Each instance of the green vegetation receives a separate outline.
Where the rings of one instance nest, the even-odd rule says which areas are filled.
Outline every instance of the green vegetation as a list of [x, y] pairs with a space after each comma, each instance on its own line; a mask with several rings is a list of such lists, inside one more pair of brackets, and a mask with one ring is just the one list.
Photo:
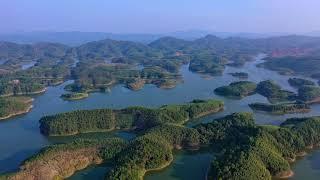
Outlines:
[[18, 96], [20, 97], [0, 97], [0, 120], [2, 119], [6, 119], [16, 115], [20, 115], [21, 114], [26, 113], [31, 109], [32, 105], [31, 106], [32, 100], [33, 99], [28, 97], [24, 97]]
[[249, 104], [250, 108], [256, 111], [262, 111], [275, 114], [279, 114], [296, 113], [305, 113], [311, 111], [311, 107], [307, 104], [297, 102], [299, 103], [287, 103], [273, 104], [257, 103]]
[[257, 86], [255, 83], [247, 81], [240, 81], [238, 82], [234, 82], [230, 84], [227, 86], [223, 86], [215, 89], [214, 92], [220, 95], [234, 97], [238, 97], [242, 98], [255, 93]]
[[276, 71], [280, 72], [282, 74], [298, 74], [308, 76], [315, 76], [319, 73], [320, 69], [320, 61], [319, 57], [313, 57], [306, 55], [305, 56], [299, 57], [291, 57], [289, 56], [285, 57], [267, 58], [265, 63], [262, 64], [263, 67]]
[[64, 45], [55, 43], [47, 43], [25, 44], [19, 44], [8, 42], [0, 42], [0, 59], [4, 59], [7, 61], [0, 66], [1, 69], [8, 70], [17, 70], [14, 68], [22, 68], [22, 65], [35, 61], [37, 61], [41, 67], [43, 65], [48, 65], [50, 62], [53, 63], [57, 62], [59, 58], [61, 58], [65, 56], [68, 47]]
[[[256, 125], [251, 113], [236, 113], [193, 128], [188, 128], [182, 125], [188, 120], [223, 110], [223, 102], [211, 100], [206, 101], [196, 100], [184, 105], [168, 105], [153, 109], [141, 107], [133, 107], [117, 110], [106, 109], [78, 111], [43, 117], [40, 121], [40, 131], [46, 135], [65, 135], [97, 131], [110, 131], [115, 129], [130, 130], [136, 129], [139, 136], [128, 142], [117, 139], [81, 140], [71, 143], [50, 146], [24, 162], [18, 172], [5, 176], [5, 178], [22, 179], [33, 179], [35, 174], [41, 179], [59, 179], [68, 177], [76, 171], [91, 165], [110, 160], [113, 164], [111, 171], [105, 176], [109, 179], [142, 179], [146, 172], [166, 167], [173, 159], [172, 149], [197, 148], [203, 146], [212, 146], [220, 150], [219, 155], [213, 160], [208, 179], [269, 179], [273, 176], [283, 177], [290, 175], [290, 167], [288, 161], [292, 161], [305, 147], [318, 144], [320, 139], [320, 117], [311, 118], [289, 119], [279, 127]], [[180, 81], [179, 69], [182, 64], [190, 63], [189, 69], [194, 72], [216, 75], [223, 73], [226, 64], [240, 66], [260, 52], [271, 54], [276, 50], [283, 51], [294, 48], [306, 49], [312, 54], [320, 43], [319, 38], [294, 36], [260, 39], [227, 38], [223, 39], [211, 35], [192, 41], [186, 41], [173, 38], [162, 38], [148, 45], [131, 42], [107, 40], [92, 42], [76, 47], [67, 47], [55, 44], [20, 45], [9, 43], [0, 43], [0, 59], [6, 59], [5, 63], [0, 65], [0, 95], [5, 96], [42, 92], [46, 86], [58, 84], [68, 79], [74, 79], [75, 83], [65, 88], [72, 92], [82, 93], [104, 90], [115, 84], [123, 84], [131, 89], [140, 89], [145, 83], [164, 88], [172, 87]], [[241, 97], [256, 92], [266, 97], [272, 102], [296, 100], [298, 98], [309, 103], [315, 102], [320, 93], [319, 88], [312, 86], [304, 86], [300, 87], [298, 96], [282, 89], [272, 81], [263, 81], [258, 86], [249, 82], [238, 82], [222, 88], [221, 93]], [[319, 73], [318, 58], [286, 58], [265, 62], [264, 67], [318, 77]], [[275, 106], [268, 107], [273, 111], [290, 111], [298, 106]], [[2, 112], [11, 111], [20, 105], [7, 103], [7, 99], [0, 99], [1, 105], [10, 105], [8, 109], [3, 108]], [[36, 62], [35, 66], [23, 70], [22, 64]], [[142, 65], [143, 69], [134, 68], [137, 64]], [[75, 64], [75, 59], [79, 59], [79, 63]]]
[[161, 169], [169, 165], [173, 159], [172, 149], [175, 148], [179, 149], [183, 147], [193, 147], [199, 145], [199, 133], [194, 129], [179, 126], [170, 124], [166, 124], [164, 125], [160, 125], [149, 130], [141, 136], [134, 140], [130, 143], [127, 149], [118, 154], [116, 158], [116, 165], [107, 176], [107, 179], [134, 179], [138, 180], [143, 179], [144, 174], [148, 171], [156, 170]]
[[[113, 165], [111, 170], [106, 176], [107, 179], [126, 179], [141, 180], [146, 172], [161, 169], [169, 165], [173, 158], [173, 149], [190, 148], [200, 147], [201, 145], [213, 147], [221, 153], [213, 159], [207, 179], [266, 179], [270, 180], [273, 176], [278, 177], [287, 177], [292, 175], [290, 168], [289, 162], [295, 160], [296, 155], [303, 151], [306, 147], [318, 144], [320, 140], [320, 117], [289, 119], [279, 126], [262, 126], [256, 125], [252, 113], [235, 113], [225, 117], [215, 120], [207, 124], [200, 124], [193, 128], [188, 128], [166, 120], [161, 120], [161, 123], [148, 127], [146, 125], [136, 138], [128, 142], [117, 139], [80, 140], [67, 144], [54, 145], [46, 148], [24, 162], [19, 171], [2, 177], [13, 177], [19, 179], [32, 176], [33, 172], [37, 173], [43, 178], [48, 178], [48, 173], [51, 178], [64, 178], [69, 176], [76, 171], [84, 168], [91, 164], [95, 164], [110, 160]], [[172, 105], [159, 108], [164, 109], [168, 112], [161, 115], [167, 119], [172, 118], [183, 118], [188, 117], [188, 114], [192, 114], [190, 109], [194, 109], [194, 117], [201, 112], [194, 107], [205, 102], [200, 100], [196, 100], [191, 103], [186, 105]], [[144, 108], [132, 108], [126, 111], [138, 111]], [[147, 116], [140, 111], [139, 116]], [[181, 111], [181, 109], [189, 109], [189, 111]], [[83, 115], [91, 111], [85, 111]], [[199, 109], [207, 109], [203, 107]]]
[[177, 83], [181, 82], [181, 76], [175, 73], [171, 73], [159, 67], [147, 67], [141, 70], [132, 69], [132, 66], [128, 65], [108, 65], [104, 64], [96, 65], [94, 64], [80, 63], [73, 73], [73, 76], [75, 80], [75, 83], [68, 86], [65, 89], [74, 92], [78, 92], [103, 91], [108, 88], [116, 84], [125, 84], [129, 88], [134, 90], [138, 90], [145, 84], [154, 84], [159, 87], [166, 87], [168, 83], [174, 87]]
[[232, 77], [237, 77], [243, 79], [247, 79], [249, 77], [248, 73], [242, 72], [236, 72], [234, 73], [230, 73], [230, 75], [234, 76]]
[[66, 178], [70, 176], [76, 171], [83, 169], [91, 165], [98, 164], [104, 161], [112, 159], [127, 146], [126, 142], [118, 138], [110, 138], [108, 139], [101, 139], [97, 140], [91, 139], [80, 139], [70, 143], [62, 144], [52, 145], [43, 149], [38, 153], [23, 162], [18, 172], [0, 176], [0, 178], [9, 179], [30, 179], [34, 178], [34, 172], [38, 172], [37, 178], [42, 179], [62, 179]]
[[315, 84], [314, 82], [309, 80], [298, 78], [290, 78], [288, 81], [291, 86], [301, 88], [299, 87], [306, 86], [314, 86]]
[[209, 179], [270, 179], [274, 176], [281, 177], [286, 177], [292, 175], [288, 160], [294, 160], [297, 154], [302, 151], [308, 146], [319, 143], [320, 127], [320, 117], [296, 119], [290, 119], [283, 123], [279, 128], [275, 128], [267, 126], [258, 126], [254, 125], [254, 121], [249, 114], [234, 114], [208, 124], [198, 126], [197, 128], [202, 137], [202, 142], [211, 143], [220, 146], [222, 154], [214, 159], [211, 166], [209, 174]]
[[[123, 41], [106, 40], [90, 42], [77, 47], [68, 47], [60, 44], [50, 43], [40, 43], [29, 45], [23, 45], [5, 42], [0, 42], [0, 59], [6, 60], [0, 66], [0, 95], [6, 96], [30, 94], [42, 92], [46, 86], [55, 85], [63, 82], [69, 79], [74, 79], [75, 83], [69, 86], [69, 90], [73, 92], [87, 92], [104, 90], [110, 86], [116, 84], [123, 84], [134, 90], [140, 89], [144, 83], [153, 84], [161, 88], [171, 88], [182, 81], [178, 70], [182, 64], [190, 63], [189, 69], [194, 72], [203, 73], [211, 75], [220, 75], [224, 70], [224, 66], [230, 63], [237, 66], [241, 66], [246, 62], [251, 60], [253, 56], [260, 52], [271, 53], [274, 51], [285, 50], [292, 48], [308, 48], [308, 52], [314, 52], [314, 48], [320, 41], [316, 38], [312, 38], [300, 36], [290, 36], [252, 40], [248, 39], [230, 38], [223, 39], [210, 35], [193, 41], [188, 41], [167, 37], [157, 40], [147, 45], [133, 42]], [[295, 62], [283, 64], [290, 66], [294, 64], [294, 68], [303, 69], [312, 75], [316, 76], [319, 72], [317, 62], [317, 58], [308, 58], [304, 57], [307, 61], [296, 58], [286, 58]], [[32, 63], [36, 65], [25, 69], [21, 66]], [[143, 70], [134, 69], [137, 64], [143, 66]], [[237, 76], [246, 76], [243, 74], [234, 74]], [[268, 62], [277, 62], [278, 60]], [[283, 67], [278, 65], [274, 65], [278, 67]], [[283, 59], [279, 60], [280, 64]], [[298, 65], [300, 62], [303, 66]]]
[[[55, 85], [61, 83], [70, 76], [70, 67], [73, 62], [72, 53], [68, 51], [68, 47], [60, 44], [48, 43], [39, 43], [31, 45], [21, 45], [13, 43], [3, 42], [0, 45], [0, 59], [6, 59], [6, 62], [0, 66], [0, 96], [26, 95], [44, 92], [46, 86]], [[27, 64], [31, 65], [27, 69], [22, 67]]]
[[155, 169], [162, 168], [168, 165], [172, 161], [173, 157], [172, 152], [172, 148], [169, 143], [162, 138], [159, 138], [151, 136], [143, 136], [133, 140], [125, 150], [118, 154], [116, 158], [116, 165], [107, 176], [107, 179], [127, 179], [138, 180], [143, 179], [145, 172]]
[[182, 124], [190, 119], [197, 118], [208, 114], [217, 112], [223, 109], [223, 102], [214, 100], [203, 101], [201, 100], [196, 100], [184, 105], [169, 105], [156, 109], [152, 109], [141, 107], [131, 107], [119, 110], [104, 109], [94, 110], [83, 110], [49, 116], [41, 118], [40, 125], [41, 132], [46, 135], [67, 135], [74, 134], [97, 131], [109, 131], [117, 129], [145, 129], [159, 124], [166, 123]]
[[30, 79], [14, 79], [14, 80], [7, 81], [9, 80], [4, 80], [0, 81], [1, 85], [0, 86], [0, 94], [3, 96], [22, 95], [36, 94], [39, 93], [43, 92], [45, 90], [44, 86], [36, 82], [34, 82]]
[[62, 99], [71, 101], [74, 100], [78, 100], [83, 99], [88, 97], [88, 93], [70, 93], [66, 94], [62, 94], [61, 97]]
[[308, 103], [318, 103], [320, 100], [319, 101], [320, 95], [320, 87], [314, 86], [304, 86], [300, 88], [299, 87], [298, 94], [298, 99], [299, 99]]
[[263, 81], [258, 84], [256, 91], [261, 95], [267, 97], [270, 102], [276, 102], [291, 101], [295, 99], [295, 94], [292, 92], [281, 90], [281, 87], [274, 82], [270, 80], [266, 80], [268, 81]]
[[193, 71], [194, 72], [212, 75], [220, 75], [224, 72], [224, 66], [222, 65], [228, 61], [222, 57], [217, 56], [219, 55], [214, 54], [210, 54], [205, 52], [206, 53], [203, 53], [197, 54], [193, 56], [191, 62], [190, 60], [189, 70]]

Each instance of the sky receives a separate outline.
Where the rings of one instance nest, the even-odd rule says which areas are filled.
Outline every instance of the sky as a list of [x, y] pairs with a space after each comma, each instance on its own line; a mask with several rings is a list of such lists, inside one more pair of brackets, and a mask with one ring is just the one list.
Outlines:
[[96, 32], [131, 33], [158, 33], [193, 30], [201, 30], [221, 32], [248, 32], [255, 33], [278, 32], [295, 33], [316, 31], [320, 31], [320, 0], [0, 0], [0, 20], [1, 24], [0, 29], [0, 33], [40, 31], [73, 31]]

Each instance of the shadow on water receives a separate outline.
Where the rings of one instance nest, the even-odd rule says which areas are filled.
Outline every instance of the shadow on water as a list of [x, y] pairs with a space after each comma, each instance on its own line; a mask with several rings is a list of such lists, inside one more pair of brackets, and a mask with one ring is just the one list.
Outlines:
[[66, 179], [71, 180], [89, 180], [87, 179], [94, 180], [100, 180], [104, 179], [106, 174], [111, 170], [112, 166], [112, 165], [108, 163], [105, 163], [103, 164], [91, 166], [83, 170], [77, 172], [72, 176]]
[[25, 160], [25, 157], [35, 153], [38, 152], [38, 149], [35, 150], [26, 150], [20, 151], [16, 153], [11, 156], [4, 159], [0, 160], [0, 169], [1, 169], [0, 173], [8, 172], [12, 172], [18, 170], [18, 167], [14, 165], [16, 164], [11, 162], [21, 162]]
[[295, 174], [294, 175], [290, 180], [298, 180], [303, 179], [314, 180], [318, 180], [320, 176], [320, 150], [319, 148], [317, 149], [311, 150], [306, 156], [300, 159], [293, 164], [292, 165], [292, 170], [293, 170]]
[[147, 173], [145, 177], [146, 180], [160, 180], [164, 179], [169, 180], [181, 179], [185, 180], [204, 179], [205, 179], [206, 173], [213, 157], [213, 154], [207, 151], [178, 151], [174, 153], [174, 158], [173, 162], [169, 166], [162, 170]]

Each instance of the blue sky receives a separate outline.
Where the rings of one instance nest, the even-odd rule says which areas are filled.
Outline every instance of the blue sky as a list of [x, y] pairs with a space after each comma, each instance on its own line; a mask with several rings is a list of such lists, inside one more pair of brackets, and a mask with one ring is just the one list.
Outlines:
[[0, 32], [29, 31], [93, 31], [121, 33], [159, 33], [186, 30], [205, 30], [227, 32], [307, 32], [320, 30], [320, 0], [0, 0], [0, 21], [1, 23]]

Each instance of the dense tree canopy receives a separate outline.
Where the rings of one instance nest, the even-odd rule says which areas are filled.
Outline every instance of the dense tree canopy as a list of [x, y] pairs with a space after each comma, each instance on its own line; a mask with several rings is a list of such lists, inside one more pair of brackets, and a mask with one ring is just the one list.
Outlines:
[[255, 83], [247, 81], [238, 81], [240, 82], [235, 82], [231, 83], [227, 86], [223, 86], [215, 89], [214, 92], [220, 95], [235, 97], [239, 97], [241, 98], [255, 93], [256, 91], [257, 86]]

